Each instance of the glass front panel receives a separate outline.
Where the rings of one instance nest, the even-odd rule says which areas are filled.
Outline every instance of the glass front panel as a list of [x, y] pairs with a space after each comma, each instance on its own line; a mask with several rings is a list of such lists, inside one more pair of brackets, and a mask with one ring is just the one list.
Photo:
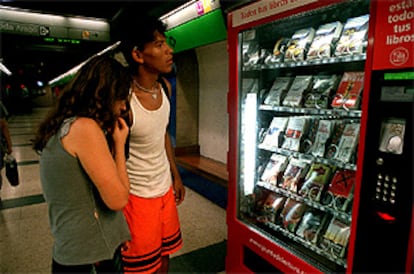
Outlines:
[[324, 271], [333, 272], [345, 270], [348, 244], [352, 219], [351, 214], [353, 201], [360, 123], [369, 16], [369, 1], [347, 1], [299, 14], [254, 27], [239, 33], [239, 54], [240, 66], [239, 89], [240, 129], [238, 187], [238, 219], [254, 227], [291, 252]]

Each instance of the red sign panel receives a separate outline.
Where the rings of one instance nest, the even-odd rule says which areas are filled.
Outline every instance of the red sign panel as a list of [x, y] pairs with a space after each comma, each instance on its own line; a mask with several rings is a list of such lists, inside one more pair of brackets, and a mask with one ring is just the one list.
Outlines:
[[373, 55], [373, 70], [408, 68], [414, 67], [414, 0], [383, 0], [378, 2], [377, 17], [375, 27], [375, 35]]

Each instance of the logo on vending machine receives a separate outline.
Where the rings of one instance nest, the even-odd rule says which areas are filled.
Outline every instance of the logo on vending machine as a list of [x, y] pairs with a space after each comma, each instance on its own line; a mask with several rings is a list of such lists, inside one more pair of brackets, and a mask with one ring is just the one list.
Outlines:
[[389, 58], [390, 56], [390, 62], [395, 66], [400, 66], [406, 63], [409, 58], [409, 52], [406, 48], [402, 47], [398, 47], [391, 52]]

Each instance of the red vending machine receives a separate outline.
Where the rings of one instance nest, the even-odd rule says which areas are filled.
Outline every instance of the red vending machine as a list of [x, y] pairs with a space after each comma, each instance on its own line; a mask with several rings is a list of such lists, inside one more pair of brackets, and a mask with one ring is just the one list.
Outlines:
[[229, 180], [227, 217], [228, 235], [226, 273], [299, 273], [374, 272], [413, 273], [413, 154], [414, 78], [414, 3], [410, 0], [348, 1], [318, 0], [261, 0], [232, 11], [228, 16], [229, 86], [228, 100], [230, 148], [228, 158]]

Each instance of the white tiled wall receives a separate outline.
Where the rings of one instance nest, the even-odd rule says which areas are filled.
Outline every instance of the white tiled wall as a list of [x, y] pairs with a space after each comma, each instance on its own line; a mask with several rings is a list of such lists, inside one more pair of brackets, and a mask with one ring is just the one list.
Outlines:
[[227, 103], [228, 81], [228, 65], [227, 40], [201, 47], [196, 49], [199, 68], [199, 142], [201, 155], [223, 163], [227, 163], [228, 139], [228, 126]]

